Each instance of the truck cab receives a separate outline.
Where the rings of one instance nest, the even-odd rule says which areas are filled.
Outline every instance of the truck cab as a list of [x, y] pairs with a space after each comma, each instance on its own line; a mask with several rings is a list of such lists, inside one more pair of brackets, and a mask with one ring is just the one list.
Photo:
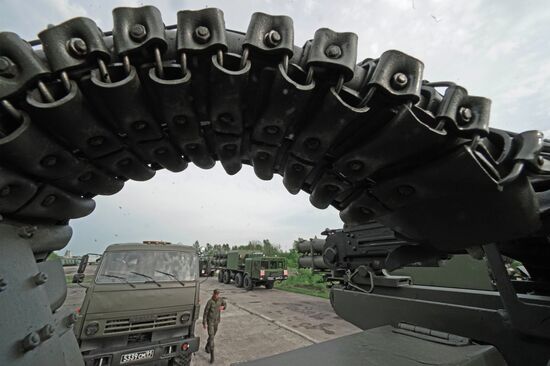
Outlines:
[[86, 293], [75, 328], [76, 335], [86, 366], [110, 366], [139, 364], [145, 362], [156, 365], [190, 365], [191, 354], [199, 348], [199, 338], [195, 336], [195, 325], [199, 312], [199, 258], [192, 247], [161, 242], [145, 242], [141, 243], [114, 244], [107, 247]]
[[252, 282], [252, 284], [248, 284], [245, 279], [243, 284], [245, 288], [263, 285], [268, 289], [273, 288], [275, 281], [280, 281], [285, 280], [288, 276], [286, 259], [279, 257], [252, 257], [246, 259], [244, 267], [245, 269], [245, 273], [249, 275]]
[[212, 275], [213, 271], [211, 260], [211, 258], [207, 256], [200, 256], [199, 259], [199, 273], [200, 277], [209, 277]]

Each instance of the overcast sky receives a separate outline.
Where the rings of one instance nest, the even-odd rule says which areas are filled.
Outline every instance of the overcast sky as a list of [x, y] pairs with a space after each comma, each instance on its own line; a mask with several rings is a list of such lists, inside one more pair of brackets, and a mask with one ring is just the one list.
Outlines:
[[[549, 60], [550, 8], [547, 1], [433, 1], [411, 0], [357, 1], [163, 1], [153, 2], [131, 1], [73, 1], [63, 0], [39, 1], [1, 0], [0, 31], [14, 31], [24, 38], [31, 39], [48, 24], [56, 24], [75, 16], [86, 16], [94, 19], [104, 31], [112, 28], [111, 9], [117, 6], [155, 5], [161, 10], [165, 24], [175, 24], [177, 10], [219, 7], [225, 12], [226, 27], [246, 32], [251, 13], [258, 11], [274, 14], [286, 14], [294, 19], [296, 44], [302, 45], [318, 28], [327, 27], [339, 32], [350, 31], [359, 35], [359, 60], [368, 57], [376, 58], [385, 50], [398, 49], [422, 60], [425, 64], [424, 78], [431, 80], [452, 80], [466, 87], [471, 95], [487, 96], [493, 100], [491, 126], [518, 131], [531, 129], [550, 130], [550, 64]], [[108, 243], [153, 239], [187, 243], [199, 242], [243, 244], [251, 240], [268, 238], [287, 249], [296, 237], [312, 237], [327, 227], [336, 228], [342, 226], [335, 209], [317, 210], [310, 205], [306, 194], [291, 195], [285, 190], [279, 176], [268, 182], [258, 180], [249, 166], [234, 176], [227, 176], [218, 163], [213, 169], [205, 171], [191, 166], [182, 173], [158, 172], [155, 178], [147, 182], [128, 182], [121, 193], [111, 197], [98, 198], [96, 211], [87, 218], [71, 221], [75, 233], [68, 247], [74, 253], [101, 252]]]

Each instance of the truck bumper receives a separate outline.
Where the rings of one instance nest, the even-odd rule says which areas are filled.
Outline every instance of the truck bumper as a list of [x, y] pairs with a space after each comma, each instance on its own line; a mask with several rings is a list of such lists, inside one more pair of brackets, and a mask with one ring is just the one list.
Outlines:
[[[182, 338], [178, 337], [158, 342], [146, 344], [141, 344], [138, 346], [117, 347], [94, 350], [84, 356], [84, 361], [86, 366], [118, 366], [151, 364], [156, 365], [161, 365], [172, 359], [178, 355], [189, 355], [195, 352], [199, 349], [200, 339], [199, 337]], [[123, 361], [123, 355], [138, 354], [143, 358], [129, 361], [127, 355]], [[189, 347], [183, 347], [186, 343]]]
[[280, 281], [288, 279], [287, 278], [287, 276], [269, 276], [265, 279], [269, 281], [273, 281], [277, 280]]

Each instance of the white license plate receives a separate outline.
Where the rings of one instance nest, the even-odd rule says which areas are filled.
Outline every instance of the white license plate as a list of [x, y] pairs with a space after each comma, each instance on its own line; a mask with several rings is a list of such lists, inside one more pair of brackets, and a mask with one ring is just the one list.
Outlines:
[[142, 351], [125, 354], [124, 353], [121, 357], [120, 364], [125, 364], [139, 361], [143, 360], [152, 359], [154, 356], [154, 349], [150, 350]]

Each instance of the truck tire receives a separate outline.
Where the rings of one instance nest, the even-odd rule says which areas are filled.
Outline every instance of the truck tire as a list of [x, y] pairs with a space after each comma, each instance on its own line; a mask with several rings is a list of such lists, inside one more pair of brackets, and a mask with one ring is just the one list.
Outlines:
[[73, 283], [82, 283], [84, 278], [85, 277], [83, 273], [76, 273], [73, 275], [72, 282]]
[[218, 282], [222, 283], [223, 281], [223, 274], [221, 270], [219, 270], [218, 273]]
[[254, 282], [253, 281], [250, 277], [249, 275], [245, 275], [244, 278], [243, 282], [244, 288], [248, 291], [249, 291], [253, 290], [254, 286]]
[[268, 289], [272, 289], [274, 286], [274, 281], [269, 281], [265, 283], [265, 288]]
[[243, 275], [241, 273], [237, 273], [234, 280], [235, 284], [236, 287], [241, 288], [243, 287]]
[[228, 271], [224, 271], [223, 274], [223, 283], [225, 284], [229, 284], [231, 280], [230, 277], [230, 272]]

